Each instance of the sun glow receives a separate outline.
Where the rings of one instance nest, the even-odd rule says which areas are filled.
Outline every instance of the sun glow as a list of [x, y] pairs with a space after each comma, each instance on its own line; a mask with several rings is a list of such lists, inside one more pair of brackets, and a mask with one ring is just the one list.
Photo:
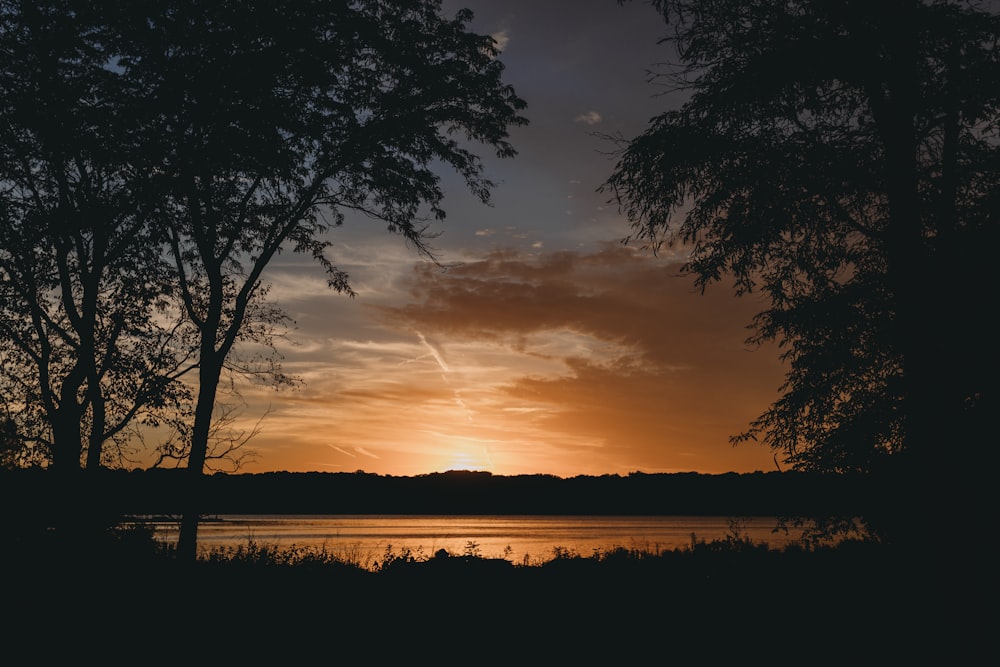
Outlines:
[[453, 451], [446, 458], [446, 462], [441, 471], [455, 470], [486, 471], [492, 472], [494, 467], [488, 452], [485, 447], [467, 446]]

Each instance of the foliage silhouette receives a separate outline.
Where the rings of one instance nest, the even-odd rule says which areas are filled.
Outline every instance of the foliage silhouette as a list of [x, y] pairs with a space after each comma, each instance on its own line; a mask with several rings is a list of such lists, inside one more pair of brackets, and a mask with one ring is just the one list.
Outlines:
[[1000, 63], [1000, 16], [990, 3], [918, 0], [814, 2], [660, 0], [654, 3], [671, 30], [665, 40], [675, 51], [675, 69], [662, 74], [685, 101], [654, 119], [644, 134], [624, 143], [614, 172], [604, 186], [633, 223], [634, 237], [653, 248], [676, 243], [691, 251], [685, 268], [701, 287], [730, 277], [738, 294], [761, 290], [771, 305], [756, 317], [751, 342], [777, 340], [789, 367], [781, 398], [732, 442], [761, 439], [799, 470], [862, 472], [877, 476], [885, 487], [885, 506], [868, 517], [884, 538], [919, 542], [927, 519], [955, 521], [984, 504], [985, 479], [977, 474], [997, 407], [997, 356], [987, 315], [999, 281], [987, 255], [998, 239]]
[[[265, 305], [262, 275], [270, 260], [285, 248], [312, 256], [327, 272], [331, 289], [352, 294], [346, 275], [327, 258], [327, 234], [350, 211], [378, 220], [430, 257], [424, 213], [442, 219], [438, 165], [455, 170], [477, 197], [487, 203], [491, 185], [469, 143], [493, 147], [501, 158], [514, 156], [506, 128], [525, 122], [518, 113], [525, 105], [501, 79], [502, 68], [493, 39], [467, 32], [468, 11], [446, 20], [437, 1], [368, 0], [345, 4], [321, 2], [260, 2], [206, 7], [196, 3], [171, 1], [121, 8], [122, 74], [135, 93], [136, 114], [144, 118], [145, 169], [160, 175], [165, 228], [184, 309], [198, 337], [198, 389], [187, 468], [198, 483], [210, 451], [209, 437], [220, 379], [240, 339], [269, 340], [267, 325], [279, 324], [284, 314]], [[197, 520], [193, 507], [179, 546], [182, 554], [192, 554]]]
[[129, 129], [121, 111], [125, 100], [120, 78], [108, 65], [112, 50], [100, 18], [77, 3], [55, 0], [44, 3], [3, 3], [0, 12], [0, 268], [0, 393], [5, 419], [15, 427], [19, 465], [51, 465], [56, 471], [73, 472], [85, 461], [88, 469], [129, 460], [135, 425], [174, 421], [189, 393], [177, 380], [185, 371], [184, 358], [173, 353], [175, 340], [164, 305], [170, 283], [148, 220], [155, 205], [143, 193], [145, 178], [132, 162], [124, 135]]
[[325, 269], [332, 290], [353, 295], [346, 275], [328, 258], [330, 232], [350, 215], [377, 220], [433, 261], [431, 224], [444, 218], [439, 171], [452, 170], [482, 202], [489, 203], [492, 184], [474, 147], [492, 148], [501, 159], [514, 156], [507, 129], [524, 123], [524, 103], [502, 79], [503, 66], [493, 38], [468, 32], [468, 10], [447, 19], [438, 0], [288, 1], [206, 5], [185, 0], [90, 3], [54, 0], [39, 7], [3, 3], [4, 165], [3, 236], [0, 240], [0, 303], [3, 319], [5, 383], [23, 391], [6, 404], [15, 444], [37, 439], [46, 418], [54, 437], [43, 443], [62, 469], [79, 466], [82, 429], [91, 424], [89, 457], [99, 464], [99, 445], [120, 431], [119, 424], [103, 426], [113, 399], [132, 394], [136, 405], [123, 408], [121, 428], [145, 406], [176, 408], [188, 397], [176, 378], [194, 368], [193, 421], [172, 424], [185, 440], [164, 443], [159, 459], [184, 461], [190, 474], [190, 503], [181, 552], [193, 555], [199, 481], [212, 458], [239, 460], [243, 440], [218, 427], [229, 412], [218, 401], [226, 373], [237, 372], [278, 384], [289, 382], [272, 356], [242, 358], [238, 347], [245, 342], [268, 348], [288, 317], [268, 302], [264, 268], [281, 251], [304, 253]]
[[[115, 639], [114, 651], [149, 650], [150, 633], [176, 626], [178, 604], [190, 605], [184, 618], [233, 641], [207, 642], [201, 652], [231, 660], [245, 656], [310, 654], [331, 644], [363, 650], [387, 642], [379, 657], [411, 657], [414, 650], [490, 649], [490, 656], [544, 655], [553, 659], [635, 656], [636, 661], [656, 650], [712, 662], [744, 660], [748, 650], [768, 651], [769, 662], [795, 665], [805, 653], [821, 653], [823, 662], [876, 661], [926, 656], [932, 647], [913, 633], [933, 607], [908, 564], [881, 544], [856, 542], [828, 548], [752, 549], [719, 541], [664, 552], [617, 551], [586, 556], [567, 555], [534, 566], [447, 553], [424, 559], [408, 553], [386, 553], [377, 563], [342, 560], [329, 553], [297, 549], [281, 550], [250, 542], [246, 548], [217, 552], [191, 565], [158, 554], [112, 558], [108, 567], [73, 552], [45, 552], [42, 565], [35, 557], [10, 560], [20, 574], [5, 589], [6, 601], [15, 610], [4, 630], [20, 640], [49, 637], [53, 631], [68, 640], [87, 637], [113, 617], [124, 635]], [[188, 642], [161, 641], [156, 651], [162, 657], [191, 651]], [[973, 656], [981, 641], [947, 647], [953, 657]], [[37, 620], [56, 594], [61, 611], [42, 625]], [[97, 600], [128, 613], [87, 614]], [[90, 577], [79, 577], [80, 565], [87, 564]], [[92, 644], [79, 641], [84, 654]], [[252, 631], [253, 641], [240, 640]]]

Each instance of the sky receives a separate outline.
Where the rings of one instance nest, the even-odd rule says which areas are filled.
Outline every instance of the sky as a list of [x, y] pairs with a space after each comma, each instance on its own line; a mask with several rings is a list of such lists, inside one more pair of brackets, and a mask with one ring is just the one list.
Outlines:
[[741, 432], [777, 398], [784, 372], [777, 347], [752, 348], [745, 342], [752, 317], [765, 306], [754, 297], [735, 297], [730, 283], [711, 285], [704, 294], [679, 272], [683, 249], [667, 249], [655, 255], [637, 244], [622, 244], [631, 227], [600, 187], [614, 170], [616, 145], [602, 136], [632, 137], [675, 102], [647, 77], [650, 69], [670, 55], [658, 41], [667, 30], [654, 9], [639, 0], [621, 6], [614, 0], [446, 0], [446, 15], [466, 6], [474, 11], [473, 31], [494, 36], [500, 46], [507, 80], [527, 103], [528, 126], [511, 131], [517, 158], [499, 161], [485, 148], [486, 175], [497, 183], [490, 207], [469, 196], [460, 182], [442, 171], [447, 218], [433, 227], [438, 265], [423, 258], [380, 224], [352, 218], [331, 233], [329, 258], [350, 276], [355, 298], [329, 291], [322, 270], [306, 258], [284, 253], [269, 266], [270, 298], [296, 321], [278, 345], [285, 370], [302, 380], [295, 389], [241, 388], [237, 428], [260, 430], [245, 447], [256, 452], [238, 471], [355, 471], [406, 477], [454, 469], [487, 470], [498, 475], [543, 474], [562, 476], [668, 472], [726, 473], [776, 469], [772, 451], [754, 442], [732, 447], [729, 437]]

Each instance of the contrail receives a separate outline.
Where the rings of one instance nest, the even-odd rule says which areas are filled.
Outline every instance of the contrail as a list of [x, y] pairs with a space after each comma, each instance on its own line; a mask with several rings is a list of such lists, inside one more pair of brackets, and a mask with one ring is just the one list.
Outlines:
[[417, 334], [420, 340], [428, 349], [442, 370], [446, 373], [450, 373], [451, 369], [445, 361], [437, 347], [430, 343], [422, 333], [418, 331]]
[[[443, 372], [441, 377], [447, 385], [451, 385], [448, 375], [453, 371], [444, 359], [443, 355], [436, 345], [432, 344], [421, 332], [417, 331], [416, 333], [422, 343], [429, 351]], [[455, 404], [466, 413], [468, 421], [473, 421], [473, 412], [466, 404], [463, 399], [459, 390], [453, 390]]]

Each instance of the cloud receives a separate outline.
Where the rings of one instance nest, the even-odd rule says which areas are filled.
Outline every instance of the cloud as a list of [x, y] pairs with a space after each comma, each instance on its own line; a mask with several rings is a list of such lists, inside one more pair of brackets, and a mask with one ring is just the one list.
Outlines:
[[[727, 471], [742, 466], [750, 470], [770, 456], [748, 446], [734, 452], [727, 439], [742, 430], [776, 397], [783, 370], [774, 349], [750, 350], [745, 346], [746, 326], [762, 305], [750, 299], [736, 299], [721, 285], [702, 294], [694, 289], [690, 278], [679, 276], [679, 265], [611, 244], [597, 253], [565, 252], [527, 255], [511, 251], [497, 252], [444, 273], [418, 266], [413, 275], [413, 304], [380, 309], [388, 325], [434, 334], [439, 345], [467, 344], [505, 359], [509, 372], [502, 383], [479, 387], [478, 419], [494, 410], [544, 433], [553, 448], [569, 453], [583, 445], [604, 468], [628, 461], [632, 469], [661, 470], [691, 469]], [[544, 364], [531, 371], [526, 360], [534, 359]]]
[[[669, 289], [653, 298], [636, 283], [667, 283], [667, 274], [676, 274], [676, 267], [640, 260], [630, 251], [611, 247], [601, 252], [588, 254], [568, 251], [531, 255], [508, 251], [491, 253], [477, 262], [468, 262], [445, 273], [431, 271], [424, 267], [415, 268], [413, 290], [416, 301], [405, 306], [380, 308], [389, 320], [417, 329], [453, 338], [503, 341], [525, 350], [529, 337], [536, 351], [561, 337], [564, 358], [593, 353], [602, 345], [613, 344], [649, 359], [656, 359], [666, 324], [660, 311]], [[551, 350], [548, 356], [559, 356], [559, 351]], [[592, 342], [588, 350], [581, 340]]]
[[602, 118], [601, 114], [592, 110], [579, 115], [573, 120], [576, 122], [581, 122], [590, 125], [595, 125], [601, 122]]
[[427, 339], [423, 334], [418, 331], [417, 335], [421, 343], [428, 349], [430, 354], [440, 367], [444, 373], [451, 373], [451, 370], [445, 360], [442, 352], [436, 345], [429, 341]]
[[495, 40], [497, 49], [502, 52], [506, 47], [510, 40], [510, 38], [507, 30], [501, 30], [494, 33], [490, 36]]
[[[704, 295], [679, 273], [679, 258], [658, 257], [612, 242], [594, 250], [547, 252], [507, 248], [465, 257], [464, 263], [448, 269], [414, 261], [395, 287], [405, 300], [382, 300], [361, 307], [346, 299], [322, 319], [303, 318], [301, 337], [317, 343], [315, 351], [287, 351], [286, 363], [307, 380], [304, 387], [278, 401], [253, 446], [262, 456], [247, 471], [274, 469], [306, 470], [324, 467], [355, 469], [361, 459], [367, 471], [384, 474], [421, 474], [467, 464], [505, 474], [542, 473], [561, 475], [667, 471], [738, 472], [773, 468], [770, 451], [750, 445], [732, 448], [727, 438], [741, 431], [775, 399], [784, 373], [775, 349], [747, 350], [745, 328], [762, 303], [732, 296], [726, 285], [711, 286]], [[248, 392], [252, 415], [274, 400], [271, 394]], [[346, 330], [337, 322], [347, 309], [357, 321]]]

